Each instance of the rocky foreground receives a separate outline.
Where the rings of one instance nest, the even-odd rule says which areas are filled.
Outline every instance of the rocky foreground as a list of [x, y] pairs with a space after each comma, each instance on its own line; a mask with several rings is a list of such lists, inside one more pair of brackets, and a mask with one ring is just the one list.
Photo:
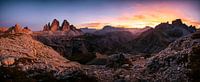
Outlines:
[[30, 35], [22, 34], [5, 34], [0, 36], [0, 81], [3, 82], [29, 82], [27, 81], [38, 82], [51, 81], [55, 82], [60, 81], [76, 81], [83, 80], [88, 78], [90, 78], [85, 76], [81, 70], [80, 64], [75, 62], [72, 62], [64, 58], [51, 48], [37, 41], [33, 40], [31, 36]]
[[0, 62], [1, 60], [0, 67], [0, 80], [4, 82], [4, 81], [25, 82], [29, 81], [36, 82], [52, 81], [77, 82], [83, 82], [88, 81], [93, 82], [97, 81], [104, 82], [125, 82], [156, 81], [162, 82], [164, 81], [175, 82], [179, 81], [184, 82], [198, 82], [200, 77], [199, 75], [200, 69], [200, 65], [199, 61], [200, 57], [200, 32], [195, 32], [195, 33], [179, 39], [172, 43], [165, 49], [149, 58], [145, 58], [141, 55], [121, 54], [116, 54], [108, 57], [107, 65], [81, 65], [75, 62], [72, 62], [66, 59], [61, 56], [51, 48], [37, 41], [33, 40], [30, 35], [22, 34], [8, 34], [0, 36]]
[[[101, 82], [142, 82], [172, 82], [199, 82], [200, 80], [200, 61], [200, 32], [197, 32], [192, 34], [185, 37], [183, 37], [172, 43], [165, 49], [149, 58], [145, 58], [140, 55], [138, 56], [133, 56], [125, 57], [129, 55], [125, 54], [120, 56], [122, 57], [115, 57], [110, 59], [111, 61], [112, 59], [114, 63], [111, 64], [115, 66], [115, 67], [111, 66], [110, 68], [110, 64], [106, 65], [97, 66], [95, 65], [85, 66], [84, 70], [86, 70], [87, 74], [90, 75], [97, 77]], [[129, 62], [131, 63], [126, 63]]]

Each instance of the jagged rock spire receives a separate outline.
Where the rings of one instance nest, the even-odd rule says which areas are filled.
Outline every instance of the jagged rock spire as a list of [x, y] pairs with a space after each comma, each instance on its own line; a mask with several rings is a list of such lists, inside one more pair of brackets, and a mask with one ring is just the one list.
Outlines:
[[64, 20], [61, 27], [60, 28], [61, 31], [69, 31], [70, 29], [70, 25], [68, 21], [66, 20]]
[[53, 32], [57, 31], [59, 28], [59, 21], [56, 19], [54, 19], [51, 25], [50, 30]]
[[15, 24], [14, 29], [15, 34], [16, 33], [20, 33], [22, 29], [22, 28], [19, 24]]

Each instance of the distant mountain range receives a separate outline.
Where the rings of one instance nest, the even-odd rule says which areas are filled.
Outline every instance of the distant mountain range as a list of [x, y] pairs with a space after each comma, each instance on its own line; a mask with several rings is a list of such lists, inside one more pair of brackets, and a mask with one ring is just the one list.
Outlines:
[[107, 51], [111, 53], [122, 52], [132, 52], [151, 53], [158, 52], [163, 49], [165, 49], [168, 45], [168, 44], [181, 37], [194, 32], [196, 31], [196, 28], [193, 26], [188, 26], [182, 23], [183, 22], [179, 19], [172, 21], [172, 24], [167, 23], [169, 22], [158, 24], [160, 25], [155, 26], [155, 28], [150, 27], [142, 28], [144, 29], [128, 28], [117, 28], [110, 26], [105, 26], [103, 29], [99, 30], [95, 31], [97, 32], [87, 34], [89, 39], [87, 42], [91, 45], [96, 45], [94, 46], [98, 47], [93, 49], [99, 49], [97, 51], [103, 52], [107, 52]]
[[[196, 31], [196, 28], [193, 26], [187, 26], [186, 24], [182, 23], [181, 19], [177, 19], [173, 21], [172, 20], [172, 24], [167, 23], [162, 23], [154, 27], [136, 28], [125, 28], [121, 27], [105, 26], [101, 29], [99, 30], [86, 28], [78, 29], [72, 25], [66, 20], [63, 21], [62, 25], [60, 25], [59, 21], [55, 19], [54, 19], [51, 24], [49, 23], [44, 25], [44, 27], [42, 31], [32, 32], [27, 26], [23, 29], [20, 28], [22, 27], [18, 24], [8, 29], [2, 28], [0, 32], [13, 33], [23, 33], [30, 34], [37, 40], [53, 48], [57, 51], [62, 55], [66, 57], [70, 57], [69, 59], [76, 54], [81, 55], [79, 54], [84, 54], [88, 56], [88, 58], [93, 58], [95, 57], [94, 53], [100, 53], [107, 54], [107, 55], [121, 52], [128, 53], [156, 53], [166, 48], [170, 43], [183, 36], [187, 35]], [[91, 60], [87, 58], [85, 62]]]
[[105, 82], [122, 81], [133, 82], [148, 81], [157, 82], [167, 81], [171, 82], [175, 81], [192, 82], [199, 82], [200, 74], [199, 76], [200, 68], [199, 58], [200, 50], [200, 31], [197, 31], [194, 26], [188, 26], [179, 19], [174, 20], [171, 24], [167, 22], [159, 24], [153, 28], [152, 27], [148, 27], [140, 29], [132, 28], [125, 28], [109, 26], [106, 26], [102, 29], [98, 30], [85, 28], [86, 29], [78, 29], [64, 20], [61, 27], [58, 20], [54, 19], [53, 22], [45, 25], [42, 31], [33, 32], [27, 27], [23, 28], [18, 24], [9, 28], [0, 28], [0, 81], [5, 82], [9, 81], [20, 82], [25, 82], [29, 81], [34, 82], [48, 82], [46, 81], [55, 82], [95, 82], [99, 81]]

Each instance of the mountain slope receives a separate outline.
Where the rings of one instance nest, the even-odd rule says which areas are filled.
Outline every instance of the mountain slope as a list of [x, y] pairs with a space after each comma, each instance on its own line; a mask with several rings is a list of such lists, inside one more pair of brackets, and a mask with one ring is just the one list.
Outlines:
[[80, 70], [80, 64], [76, 63], [77, 62], [72, 62], [59, 55], [58, 53], [51, 48], [37, 41], [33, 40], [31, 36], [29, 35], [21, 34], [15, 33], [17, 34], [5, 34], [0, 36], [0, 80], [4, 82], [5, 81], [25, 82], [30, 81], [36, 82], [39, 81], [49, 81], [53, 82], [65, 80], [66, 81], [77, 81], [76, 77], [77, 78], [87, 78]]
[[196, 33], [181, 38], [172, 43], [164, 50], [160, 52], [154, 56], [150, 58], [148, 64], [147, 62], [146, 69], [144, 75], [146, 80], [161, 81], [170, 81], [168, 82], [177, 81], [185, 82], [188, 81], [195, 82], [199, 82], [200, 74], [199, 75], [200, 69], [200, 62], [199, 64], [200, 58], [200, 36], [200, 32], [196, 32]]
[[162, 23], [158, 25], [153, 29], [150, 29], [142, 33], [137, 38], [128, 44], [132, 44], [132, 46], [133, 50], [134, 50], [145, 53], [156, 53], [164, 49], [172, 42], [181, 37], [192, 33], [196, 31], [195, 27], [191, 26], [188, 26], [182, 23], [183, 22], [179, 19], [175, 19], [177, 20], [172, 21], [172, 24], [166, 23]]

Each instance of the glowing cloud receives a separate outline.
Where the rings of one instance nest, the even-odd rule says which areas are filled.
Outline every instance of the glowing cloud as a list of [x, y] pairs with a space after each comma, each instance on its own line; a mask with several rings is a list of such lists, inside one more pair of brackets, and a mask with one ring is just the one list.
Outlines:
[[[162, 22], [172, 21], [176, 19], [182, 19], [182, 21], [188, 25], [193, 25], [197, 27], [200, 27], [200, 20], [194, 16], [195, 10], [191, 10], [194, 9], [192, 5], [187, 3], [183, 3], [167, 2], [164, 3], [160, 2], [155, 2], [157, 3], [152, 3], [146, 4], [148, 3], [142, 4], [133, 4], [133, 6], [128, 10], [122, 13], [119, 17], [114, 18], [108, 17], [103, 18], [105, 19], [99, 19], [95, 21], [98, 23], [95, 23], [96, 27], [96, 28], [101, 28], [104, 24], [108, 24], [114, 26], [121, 26], [129, 28], [142, 28], [146, 26], [150, 26], [153, 27], [156, 25], [157, 25]], [[84, 26], [91, 26], [90, 24], [88, 25], [87, 24]], [[95, 27], [92, 23], [93, 26], [91, 27]]]

